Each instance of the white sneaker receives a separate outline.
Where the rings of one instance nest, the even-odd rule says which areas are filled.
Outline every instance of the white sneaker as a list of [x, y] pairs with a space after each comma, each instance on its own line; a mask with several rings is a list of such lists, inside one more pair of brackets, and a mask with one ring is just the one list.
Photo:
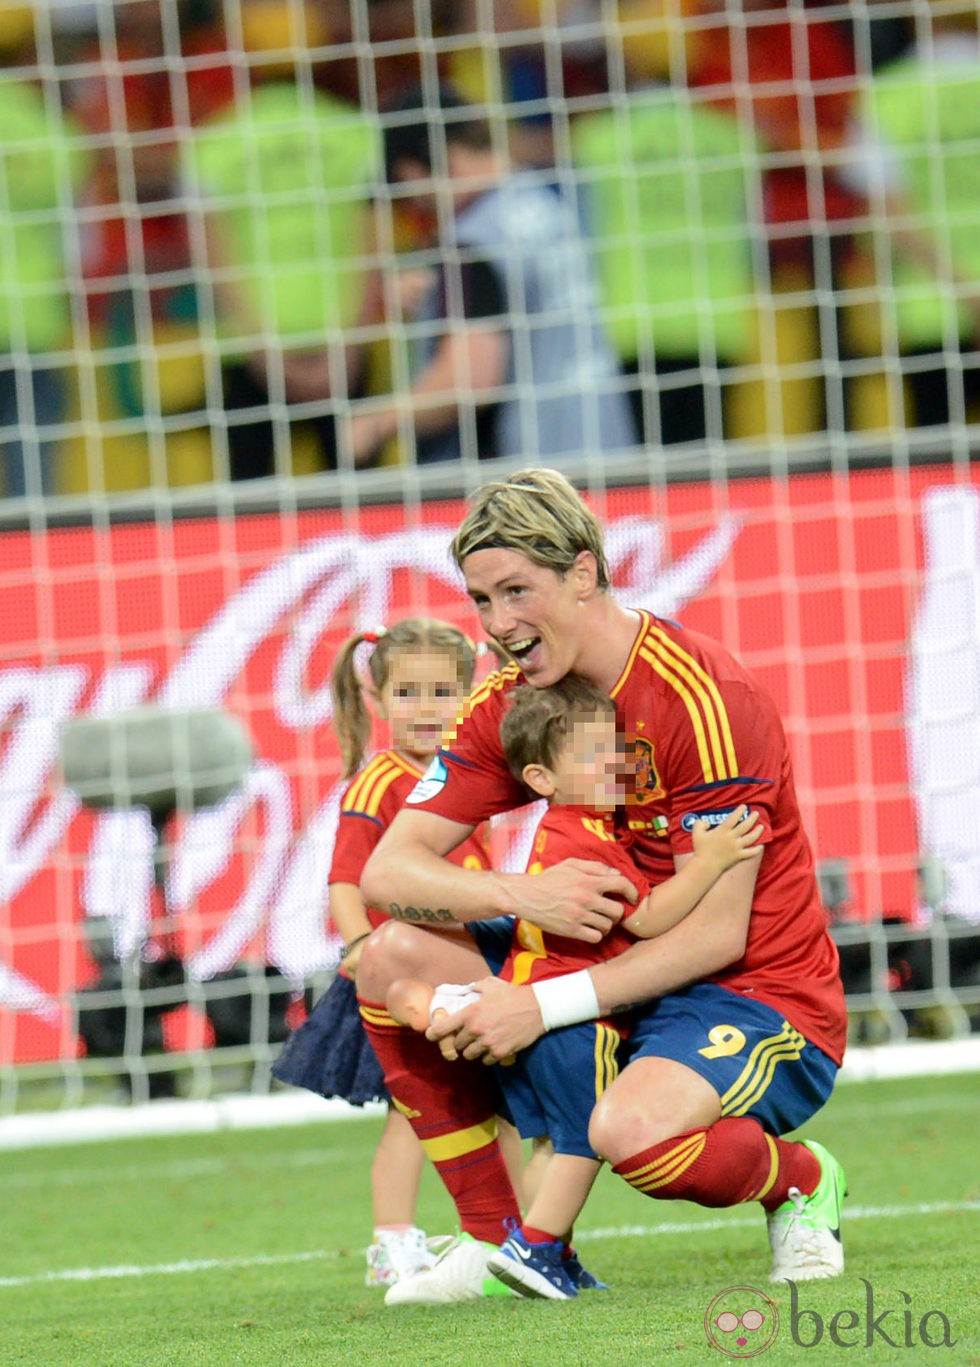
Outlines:
[[444, 1304], [481, 1299], [488, 1296], [513, 1295], [512, 1291], [489, 1272], [486, 1258], [495, 1248], [464, 1234], [451, 1240], [432, 1267], [405, 1278], [401, 1278], [389, 1287], [385, 1295], [385, 1305], [423, 1304], [427, 1305]]
[[845, 1174], [839, 1162], [821, 1145], [813, 1141], [804, 1141], [821, 1163], [821, 1179], [812, 1195], [804, 1195], [795, 1187], [789, 1189], [789, 1199], [767, 1217], [773, 1261], [770, 1280], [774, 1282], [791, 1281], [795, 1282], [835, 1277], [843, 1274], [844, 1256], [840, 1233], [840, 1214], [847, 1187]]
[[366, 1251], [366, 1265], [365, 1284], [370, 1287], [389, 1287], [395, 1285], [399, 1279], [410, 1277], [433, 1266], [436, 1256], [431, 1252], [424, 1232], [415, 1226], [403, 1232], [380, 1229]]

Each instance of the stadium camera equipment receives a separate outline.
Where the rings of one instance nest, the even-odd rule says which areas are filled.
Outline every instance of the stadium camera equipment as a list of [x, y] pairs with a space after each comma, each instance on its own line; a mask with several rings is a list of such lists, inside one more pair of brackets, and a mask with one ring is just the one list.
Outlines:
[[[146, 809], [156, 836], [154, 877], [161, 896], [165, 896], [168, 848], [164, 834], [172, 816], [219, 804], [240, 786], [253, 760], [253, 742], [241, 721], [221, 710], [170, 710], [148, 706], [112, 717], [79, 717], [64, 726], [59, 739], [59, 759], [64, 782], [87, 808], [98, 810]], [[111, 929], [98, 919], [88, 926], [90, 950], [99, 968], [99, 980], [77, 994], [78, 1031], [90, 1057], [112, 1057], [163, 1052], [161, 1016], [186, 1000], [184, 965], [172, 954], [121, 964], [113, 950]], [[140, 1087], [151, 1096], [172, 1092], [172, 1076], [154, 1072]], [[133, 1091], [137, 1080], [131, 1071], [124, 1079]]]

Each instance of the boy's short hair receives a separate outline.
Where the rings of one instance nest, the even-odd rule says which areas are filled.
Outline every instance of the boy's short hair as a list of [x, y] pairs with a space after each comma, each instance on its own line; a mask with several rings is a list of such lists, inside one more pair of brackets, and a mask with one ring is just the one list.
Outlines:
[[549, 687], [537, 688], [527, 685], [518, 686], [509, 695], [509, 705], [501, 723], [500, 733], [503, 751], [512, 774], [521, 781], [526, 765], [537, 764], [553, 770], [561, 756], [569, 729], [578, 720], [616, 712], [615, 705], [609, 696], [582, 677], [572, 674]]
[[489, 123], [446, 82], [434, 88], [419, 84], [409, 87], [385, 104], [382, 110], [385, 174], [389, 184], [395, 183], [397, 162], [407, 159], [419, 162], [430, 173], [445, 175], [444, 148], [456, 144], [480, 151], [491, 151], [492, 141]]
[[608, 590], [610, 583], [601, 525], [569, 481], [560, 472], [545, 468], [529, 468], [480, 488], [450, 547], [459, 568], [468, 555], [484, 549], [511, 549], [523, 554], [531, 561], [565, 576], [582, 550], [591, 552], [596, 560], [598, 588]]

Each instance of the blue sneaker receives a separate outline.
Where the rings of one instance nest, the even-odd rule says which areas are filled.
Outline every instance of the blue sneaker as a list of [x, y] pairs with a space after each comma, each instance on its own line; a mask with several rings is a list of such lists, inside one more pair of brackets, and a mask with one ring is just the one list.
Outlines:
[[565, 1245], [559, 1240], [530, 1244], [519, 1230], [514, 1230], [501, 1247], [490, 1254], [487, 1260], [487, 1267], [496, 1277], [519, 1295], [532, 1298], [569, 1299], [578, 1296], [578, 1288], [570, 1276], [562, 1257]]
[[583, 1267], [574, 1248], [570, 1248], [563, 1259], [563, 1265], [571, 1280], [579, 1291], [598, 1289], [600, 1290], [609, 1289], [609, 1285], [601, 1281], [593, 1274]]

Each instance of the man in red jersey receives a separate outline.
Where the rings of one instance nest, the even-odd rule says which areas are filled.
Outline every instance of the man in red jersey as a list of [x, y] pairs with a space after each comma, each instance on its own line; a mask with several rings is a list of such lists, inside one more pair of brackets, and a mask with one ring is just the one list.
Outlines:
[[[515, 660], [475, 691], [448, 743], [381, 841], [364, 872], [364, 895], [398, 919], [423, 924], [517, 915], [547, 931], [596, 943], [623, 914], [616, 896], [636, 897], [625, 878], [599, 862], [572, 859], [534, 876], [461, 871], [444, 860], [481, 819], [525, 804], [526, 795], [507, 767], [499, 735], [508, 691], [521, 681], [542, 688], [574, 671], [610, 695], [638, 762], [624, 814], [639, 869], [655, 884], [690, 860], [695, 821], [719, 822], [743, 802], [761, 815], [764, 858], [728, 869], [685, 920], [655, 940], [639, 942], [615, 958], [560, 978], [524, 986], [483, 979], [480, 1001], [439, 1026], [444, 1053], [502, 1059], [549, 1031], [646, 1002], [634, 1015], [627, 1066], [598, 1102], [590, 1127], [591, 1144], [632, 1186], [657, 1199], [685, 1199], [716, 1207], [758, 1199], [768, 1214], [774, 1281], [836, 1276], [844, 1268], [838, 1224], [846, 1183], [839, 1163], [818, 1144], [785, 1142], [778, 1135], [803, 1123], [827, 1100], [845, 1047], [846, 1017], [836, 955], [819, 902], [810, 849], [801, 826], [785, 736], [772, 700], [723, 646], [675, 624], [623, 606], [611, 595], [600, 526], [563, 475], [532, 469], [481, 489], [452, 546], [485, 631]], [[358, 988], [375, 997], [398, 970], [397, 925], [366, 945]], [[429, 1273], [435, 1299], [445, 1299], [436, 1266]]]

